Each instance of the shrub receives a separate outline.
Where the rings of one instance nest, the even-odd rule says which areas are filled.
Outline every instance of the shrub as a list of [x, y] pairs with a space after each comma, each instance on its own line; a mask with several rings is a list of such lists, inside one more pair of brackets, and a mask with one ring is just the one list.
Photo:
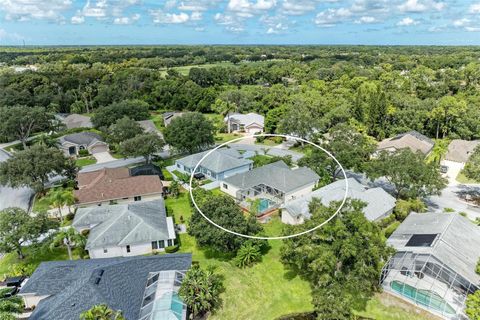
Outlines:
[[70, 221], [74, 219], [74, 213], [68, 213], [65, 218], [66, 218], [67, 221]]
[[80, 155], [78, 156], [85, 157], [83, 156], [88, 156], [89, 154], [88, 150], [84, 149], [80, 149], [82, 150], [79, 150], [78, 154]]
[[165, 252], [168, 253], [174, 253], [178, 251], [179, 249], [179, 245], [177, 244], [178, 245], [169, 246], [165, 248]]
[[398, 200], [396, 206], [394, 210], [395, 218], [396, 216], [397, 220], [402, 221], [409, 215], [409, 213], [413, 211], [418, 212], [425, 212], [426, 208], [426, 207], [424, 203], [421, 199], [412, 199], [410, 200]]
[[90, 230], [89, 229], [85, 229], [80, 232], [82, 236], [86, 236], [85, 237], [89, 235]]
[[394, 222], [384, 229], [384, 234], [386, 238], [390, 237], [392, 233], [396, 230], [401, 223], [400, 221], [396, 221]]
[[394, 222], [396, 218], [396, 215], [394, 214], [392, 214], [387, 217], [379, 221], [378, 224], [381, 228], [384, 228], [388, 226]]
[[455, 210], [451, 208], [447, 208], [449, 207], [443, 209], [445, 210], [442, 210], [446, 213], [451, 213], [455, 212]]
[[259, 247], [251, 242], [247, 242], [242, 245], [238, 251], [235, 259], [235, 263], [237, 267], [243, 268], [252, 265], [257, 262], [261, 260], [262, 255]]

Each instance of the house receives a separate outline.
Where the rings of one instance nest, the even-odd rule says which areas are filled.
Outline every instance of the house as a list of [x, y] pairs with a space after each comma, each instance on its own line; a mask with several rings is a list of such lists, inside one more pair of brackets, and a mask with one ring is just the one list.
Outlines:
[[158, 250], [163, 252], [165, 247], [173, 245], [176, 237], [172, 217], [167, 217], [163, 197], [156, 200], [105, 206], [97, 206], [77, 209], [72, 226], [80, 232], [84, 230], [89, 230], [88, 239], [85, 247], [92, 259], [125, 256], [135, 256], [139, 255], [150, 254]]
[[159, 131], [152, 120], [140, 120], [142, 121], [137, 121], [137, 122], [146, 134], [147, 133], [155, 133], [161, 137], [163, 138], [163, 134]]
[[59, 148], [63, 151], [65, 155], [69, 157], [74, 156], [78, 156], [80, 150], [87, 150], [91, 154], [103, 152], [108, 152], [109, 148], [107, 143], [103, 141], [101, 136], [93, 132], [81, 132], [63, 136], [58, 139]]
[[71, 114], [67, 115], [63, 114], [57, 114], [56, 117], [58, 119], [65, 125], [66, 129], [83, 128], [92, 128], [93, 126], [90, 117], [78, 114]]
[[[311, 217], [309, 210], [309, 203], [313, 198], [317, 198], [321, 199], [323, 205], [327, 206], [333, 201], [341, 202], [344, 198], [346, 185], [345, 180], [339, 180], [316, 190], [296, 200], [287, 203], [282, 209], [282, 222], [288, 224], [294, 225], [303, 223], [307, 219]], [[397, 200], [381, 188], [368, 188], [359, 183], [355, 178], [348, 178], [348, 191], [347, 196], [351, 199], [359, 200], [365, 203], [363, 210], [364, 214], [369, 221], [377, 221], [386, 217], [392, 213]]]
[[[246, 158], [236, 150], [231, 148], [221, 148], [216, 150], [215, 150], [202, 161], [196, 172], [201, 173], [210, 179], [215, 180], [222, 180], [233, 175], [246, 172], [253, 168], [253, 161]], [[209, 151], [205, 151], [176, 160], [175, 165], [175, 169], [183, 173], [191, 175], [195, 167], [200, 161]]]
[[185, 114], [186, 113], [182, 112], [175, 111], [173, 112], [166, 112], [162, 114], [163, 118], [165, 127], [166, 127], [170, 124], [172, 120]]
[[151, 163], [149, 164], [145, 164], [130, 168], [130, 176], [149, 176], [147, 175], [157, 176], [161, 179], [159, 180], [164, 180], [164, 176], [162, 171], [161, 168]]
[[480, 143], [480, 140], [471, 141], [456, 139], [451, 141], [448, 147], [448, 150], [445, 156], [445, 160], [448, 166], [448, 162], [454, 162], [458, 163], [465, 164], [473, 153], [476, 148]]
[[419, 306], [446, 319], [467, 319], [463, 312], [467, 295], [471, 294], [479, 289], [480, 275], [475, 272], [476, 265], [480, 257], [480, 228], [463, 216], [453, 213], [411, 213], [388, 239], [387, 243], [396, 249], [396, 253], [391, 257], [382, 270], [381, 281], [384, 290]]
[[388, 139], [383, 140], [378, 144], [377, 148], [377, 152], [384, 150], [391, 152], [398, 150], [409, 148], [413, 152], [420, 152], [427, 156], [430, 153], [434, 146], [434, 141], [420, 133], [416, 131], [411, 131], [409, 132], [403, 133]]
[[43, 320], [47, 319], [64, 320], [79, 319], [81, 313], [99, 304], [105, 304], [112, 309], [121, 311], [126, 320], [151, 319], [165, 319], [186, 320], [186, 306], [178, 295], [178, 291], [186, 271], [190, 268], [192, 260], [191, 254], [169, 254], [165, 255], [95, 259], [42, 262], [20, 290], [19, 296], [23, 297], [27, 308], [34, 308], [29, 320]]
[[224, 118], [224, 121], [229, 129], [229, 132], [234, 131], [232, 132], [239, 131], [245, 132], [251, 134], [260, 133], [264, 131], [264, 116], [255, 113], [251, 113], [245, 114], [234, 113], [229, 115]]
[[296, 169], [291, 169], [282, 161], [279, 161], [242, 173], [234, 175], [224, 179], [220, 184], [220, 189], [236, 199], [242, 207], [248, 209], [250, 200], [259, 199], [258, 216], [277, 208], [282, 204], [297, 199], [310, 193], [318, 182], [320, 177], [313, 171], [306, 167], [300, 167]]
[[161, 198], [163, 193], [163, 186], [159, 177], [154, 175], [142, 176], [144, 175], [135, 176], [131, 176], [129, 168], [122, 167], [120, 168], [104, 168], [100, 170], [88, 172], [79, 172], [77, 176], [78, 190], [74, 190], [74, 195], [77, 200], [77, 206], [84, 206], [110, 204], [118, 204], [144, 200], [152, 200]]

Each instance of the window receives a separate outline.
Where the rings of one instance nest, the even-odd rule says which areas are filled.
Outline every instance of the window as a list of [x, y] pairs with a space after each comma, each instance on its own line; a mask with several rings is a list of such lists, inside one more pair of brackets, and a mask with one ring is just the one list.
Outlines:
[[105, 247], [103, 250], [104, 254], [108, 253], [108, 251]]
[[165, 247], [165, 243], [164, 240], [160, 240], [159, 242], [158, 240], [159, 248], [162, 249]]
[[223, 187], [224, 189], [228, 189], [228, 185], [224, 183], [223, 182]]
[[134, 201], [141, 201], [142, 197], [140, 196], [135, 196], [134, 199]]
[[158, 242], [156, 241], [152, 241], [152, 249], [154, 250], [158, 249]]
[[130, 248], [130, 245], [127, 245], [126, 248], [127, 253], [130, 253], [131, 252]]
[[172, 246], [173, 244], [173, 240], [172, 239], [168, 239], [168, 246]]

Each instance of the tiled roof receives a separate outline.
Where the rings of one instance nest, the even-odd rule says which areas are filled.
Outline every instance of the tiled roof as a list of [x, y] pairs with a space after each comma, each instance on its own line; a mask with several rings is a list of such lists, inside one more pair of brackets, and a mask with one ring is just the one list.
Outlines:
[[380, 150], [393, 148], [398, 150], [408, 148], [414, 152], [420, 151], [424, 154], [428, 154], [434, 146], [434, 142], [429, 138], [423, 135], [416, 131], [412, 131], [401, 134], [394, 137], [383, 140], [378, 144], [377, 150]]
[[259, 167], [247, 172], [234, 175], [225, 179], [223, 181], [240, 189], [247, 189], [262, 184], [264, 184], [283, 192], [288, 193], [318, 181], [319, 177], [315, 172], [308, 168], [302, 167], [295, 169], [291, 169], [282, 161], [278, 161], [261, 167]]
[[[387, 242], [391, 245], [398, 251], [405, 251], [409, 252], [431, 254], [441, 261], [447, 266], [463, 276], [471, 282], [476, 284], [480, 283], [480, 276], [475, 271], [476, 266], [480, 256], [480, 228], [467, 218], [455, 213], [411, 213], [389, 238]], [[438, 234], [432, 246], [420, 247], [405, 246], [413, 234]]]
[[[249, 165], [254, 162], [252, 160], [244, 159], [240, 153], [234, 149], [222, 148], [214, 151], [207, 157], [201, 162], [201, 166], [209, 170], [218, 174], [219, 173], [236, 168], [244, 166]], [[205, 151], [200, 153], [195, 154], [179, 159], [177, 162], [187, 167], [192, 169], [199, 163], [203, 156], [210, 151]]]
[[164, 189], [159, 176], [137, 176], [131, 177], [128, 168], [104, 168], [97, 171], [83, 173], [79, 172], [77, 177], [79, 190], [74, 190], [74, 195], [79, 204], [91, 203], [95, 202], [106, 201], [130, 197], [161, 193]]
[[[367, 204], [363, 209], [364, 214], [368, 220], [373, 221], [391, 211], [395, 207], [396, 199], [381, 188], [367, 188], [362, 185], [355, 178], [348, 178], [348, 198], [359, 200]], [[317, 198], [321, 199], [323, 205], [327, 206], [333, 201], [342, 201], [344, 197], [346, 184], [344, 180], [339, 180], [318, 189], [303, 197], [287, 203], [284, 207], [292, 216], [297, 216], [302, 215], [307, 218], [311, 217], [309, 210], [309, 203], [313, 198]]]
[[42, 262], [21, 290], [19, 294], [33, 294], [37, 296], [49, 296], [38, 303], [29, 320], [43, 320], [47, 319], [64, 320], [80, 319], [78, 315], [96, 305], [104, 303], [114, 310], [121, 310], [127, 320], [138, 320], [144, 293], [149, 273], [168, 270], [177, 270], [181, 271], [188, 270], [191, 264], [191, 254], [169, 254], [157, 256], [143, 257], [114, 258]]
[[463, 163], [467, 162], [469, 158], [474, 151], [476, 147], [480, 144], [480, 140], [472, 141], [454, 139], [456, 140], [452, 140], [448, 147], [448, 151], [445, 157], [445, 161], [446, 160]]
[[149, 243], [154, 240], [169, 239], [174, 237], [174, 235], [169, 236], [165, 207], [163, 198], [152, 201], [145, 201], [126, 204], [84, 208], [78, 208], [72, 226], [79, 229], [85, 228], [94, 225], [89, 234], [86, 249], [101, 248], [113, 246], [122, 246], [140, 243]]

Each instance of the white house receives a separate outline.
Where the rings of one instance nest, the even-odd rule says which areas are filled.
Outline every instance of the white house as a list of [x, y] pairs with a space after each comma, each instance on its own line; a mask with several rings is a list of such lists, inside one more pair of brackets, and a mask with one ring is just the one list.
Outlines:
[[[332, 183], [310, 193], [303, 197], [285, 204], [282, 209], [282, 223], [295, 225], [300, 224], [311, 217], [309, 210], [309, 204], [313, 198], [317, 198], [321, 200], [323, 205], [327, 206], [333, 201], [342, 201], [344, 197], [346, 185], [345, 180], [339, 180]], [[381, 188], [367, 188], [353, 178], [348, 178], [348, 191], [347, 198], [359, 200], [366, 204], [363, 211], [367, 219], [371, 221], [377, 221], [386, 217], [392, 213], [397, 200]]]
[[230, 132], [238, 132], [240, 131], [252, 134], [264, 132], [264, 116], [255, 113], [251, 113], [245, 114], [234, 113], [229, 115], [224, 118], [224, 120], [228, 127]]
[[79, 155], [79, 150], [87, 150], [91, 154], [103, 152], [108, 152], [109, 148], [107, 143], [103, 141], [101, 136], [93, 132], [87, 132], [83, 132], [66, 135], [59, 138], [58, 141], [59, 146], [66, 156], [75, 156]]
[[72, 226], [79, 231], [86, 230], [90, 230], [87, 242], [86, 247], [91, 259], [102, 258], [135, 256], [140, 255], [149, 254], [155, 251], [164, 251], [165, 247], [174, 245], [176, 237], [173, 221], [171, 217], [166, 217], [166, 212], [163, 198], [152, 201], [145, 201], [128, 204], [114, 205], [96, 207], [80, 208], [77, 211]]

